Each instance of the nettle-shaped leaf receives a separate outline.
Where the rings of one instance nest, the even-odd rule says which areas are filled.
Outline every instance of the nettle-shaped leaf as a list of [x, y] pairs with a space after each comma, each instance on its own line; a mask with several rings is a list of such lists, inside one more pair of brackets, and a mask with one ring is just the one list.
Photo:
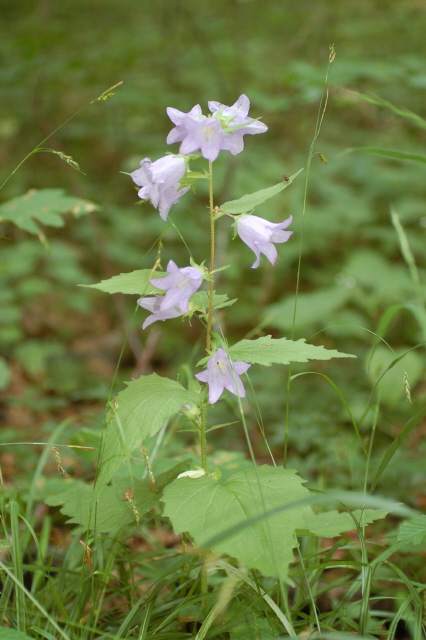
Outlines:
[[[150, 284], [150, 280], [156, 279], [164, 277], [164, 272], [153, 272], [151, 268], [121, 274], [92, 285], [79, 285], [89, 288], [93, 288], [111, 294], [118, 293], [143, 296], [161, 295], [165, 292]], [[207, 313], [209, 302], [208, 293], [204, 291], [199, 291], [192, 296], [191, 301], [191, 308], [192, 312], [198, 311], [203, 314]], [[236, 300], [230, 300], [226, 294], [214, 294], [213, 299], [213, 308], [217, 309], [232, 305]]]
[[179, 411], [182, 406], [189, 403], [198, 402], [198, 396], [187, 390], [177, 382], [154, 374], [140, 378], [129, 383], [126, 389], [118, 394], [111, 404], [110, 419], [102, 438], [100, 467], [96, 485], [97, 491], [108, 483], [117, 469], [124, 461], [129, 460], [133, 452], [142, 442], [146, 437], [155, 435], [168, 420]]
[[93, 486], [80, 484], [58, 495], [51, 495], [45, 501], [48, 506], [61, 506], [61, 513], [69, 517], [67, 522], [78, 526], [74, 533], [78, 535], [88, 530], [94, 530], [101, 533], [108, 533], [117, 529], [124, 525], [134, 523], [159, 503], [159, 496], [150, 491], [149, 481], [129, 482], [121, 481], [119, 484], [105, 487], [95, 496]]
[[385, 512], [380, 510], [359, 510], [351, 514], [334, 511], [316, 514], [310, 505], [309, 492], [303, 485], [304, 481], [294, 470], [263, 466], [241, 472], [222, 483], [207, 476], [199, 478], [178, 478], [165, 489], [162, 500], [165, 504], [164, 514], [171, 520], [175, 533], [188, 532], [198, 547], [209, 547], [221, 554], [225, 553], [237, 559], [248, 568], [257, 569], [265, 575], [286, 579], [289, 564], [293, 559], [293, 552], [298, 534], [331, 537], [356, 527], [356, 521], [362, 517], [364, 525], [385, 516]]
[[143, 269], [117, 275], [93, 285], [79, 285], [88, 288], [93, 288], [110, 294], [119, 293], [135, 295], [150, 295], [159, 294], [162, 292], [151, 284], [150, 280], [162, 277], [164, 273], [155, 272], [151, 269]]
[[221, 211], [233, 214], [242, 214], [254, 210], [256, 206], [258, 206], [279, 193], [289, 186], [300, 173], [304, 169], [300, 169], [299, 171], [283, 181], [271, 187], [260, 190], [251, 194], [248, 194], [236, 200], [226, 202], [219, 207]]
[[125, 525], [138, 524], [143, 516], [152, 509], [160, 505], [160, 497], [165, 486], [171, 482], [181, 473], [191, 468], [192, 460], [188, 459], [177, 464], [171, 469], [157, 476], [155, 486], [148, 480], [141, 480], [130, 477], [120, 478], [111, 486], [104, 487], [98, 492], [94, 492], [94, 487], [86, 484], [74, 483], [72, 487], [56, 495], [50, 495], [45, 501], [48, 506], [60, 506], [60, 512], [69, 517], [67, 523], [77, 525], [74, 534], [78, 535], [86, 531], [96, 531], [100, 533], [110, 533]]
[[426, 542], [426, 515], [421, 515], [417, 517], [402, 523], [398, 532], [398, 542], [406, 543], [408, 545], [424, 545]]
[[65, 195], [62, 189], [42, 189], [38, 190], [32, 189], [22, 196], [16, 197], [0, 205], [0, 222], [7, 221], [28, 232], [45, 239], [39, 224], [54, 227], [60, 227], [64, 226], [63, 214], [72, 213], [76, 218], [86, 215], [98, 209], [97, 205], [85, 200]]
[[274, 363], [281, 364], [289, 364], [292, 362], [306, 362], [310, 360], [327, 360], [338, 357], [355, 357], [357, 356], [341, 353], [335, 350], [328, 350], [321, 346], [306, 344], [305, 339], [300, 339], [296, 341], [288, 340], [286, 338], [274, 339], [270, 335], [254, 340], [243, 340], [232, 346], [229, 350], [229, 356], [236, 361], [243, 361], [254, 364], [260, 364], [268, 367]]

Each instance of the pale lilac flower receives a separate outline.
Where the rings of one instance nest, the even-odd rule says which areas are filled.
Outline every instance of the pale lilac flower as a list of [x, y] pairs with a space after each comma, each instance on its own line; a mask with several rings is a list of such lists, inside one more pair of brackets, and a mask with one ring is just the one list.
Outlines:
[[189, 266], [184, 268], [179, 269], [175, 262], [170, 260], [167, 266], [167, 271], [168, 275], [160, 279], [154, 279], [150, 280], [151, 284], [157, 288], [168, 291], [164, 297], [160, 298], [161, 302], [160, 309], [164, 311], [176, 306], [179, 306], [183, 314], [188, 312], [189, 301], [192, 295], [200, 288], [203, 278], [202, 272], [198, 268]]
[[161, 303], [164, 298], [158, 297], [143, 297], [137, 300], [138, 305], [147, 310], [152, 312], [152, 315], [148, 316], [141, 327], [144, 329], [157, 321], [163, 321], [181, 316], [184, 314], [179, 304], [167, 309], [161, 309]]
[[204, 158], [212, 162], [217, 158], [219, 151], [224, 149], [229, 150], [230, 134], [225, 133], [219, 121], [213, 118], [204, 118], [200, 121], [187, 119], [185, 123], [187, 134], [182, 143], [179, 150], [183, 154], [188, 154], [200, 150]]
[[172, 122], [177, 126], [169, 132], [166, 140], [169, 145], [175, 142], [182, 142], [187, 134], [185, 126], [185, 121], [191, 117], [197, 120], [203, 118], [200, 105], [198, 104], [193, 107], [187, 114], [177, 109], [171, 107], [167, 108], [167, 113]]
[[189, 187], [179, 188], [179, 182], [186, 173], [186, 163], [184, 159], [178, 156], [168, 155], [152, 163], [149, 158], [143, 159], [140, 164], [140, 168], [131, 173], [130, 176], [137, 185], [141, 187], [137, 195], [142, 199], [150, 200], [153, 206], [159, 210], [160, 216], [165, 221], [172, 205], [178, 202], [180, 197], [189, 190]]
[[178, 317], [188, 313], [189, 309], [189, 301], [192, 295], [200, 288], [203, 278], [201, 270], [195, 267], [187, 267], [180, 269], [171, 259], [167, 266], [167, 271], [168, 275], [162, 278], [155, 279], [151, 279], [150, 283], [158, 289], [166, 290], [165, 297], [143, 297], [137, 300], [138, 305], [153, 313], [145, 321], [143, 325], [143, 329], [151, 325], [152, 323]]
[[259, 217], [252, 215], [243, 215], [237, 218], [236, 224], [237, 232], [241, 239], [256, 255], [256, 259], [251, 268], [257, 268], [260, 263], [260, 254], [263, 253], [271, 264], [275, 264], [277, 257], [277, 251], [273, 243], [283, 243], [288, 241], [293, 232], [289, 231], [283, 231], [292, 221], [292, 216], [281, 223], [272, 223]]
[[[202, 114], [200, 105], [196, 105], [187, 113], [168, 107], [167, 112], [169, 117], [176, 126], [168, 133], [167, 143], [181, 142], [180, 153], [185, 155], [200, 150], [203, 156], [211, 162], [216, 159], [220, 150], [227, 150], [236, 155], [244, 149], [243, 136], [247, 134], [256, 134], [265, 132], [268, 128], [264, 124], [250, 118], [248, 114], [250, 103], [248, 97], [243, 94], [231, 108], [214, 101], [209, 102], [209, 107], [213, 117], [207, 117]], [[240, 126], [240, 128], [233, 130], [235, 126]]]
[[214, 404], [221, 396], [225, 388], [235, 395], [241, 398], [245, 397], [245, 389], [239, 377], [247, 371], [251, 365], [244, 362], [232, 362], [224, 349], [219, 348], [217, 352], [209, 359], [206, 370], [194, 376], [201, 382], [209, 383], [209, 400], [210, 404]]
[[231, 135], [225, 133], [220, 122], [217, 119], [204, 117], [201, 113], [201, 107], [197, 105], [186, 114], [175, 109], [168, 108], [167, 112], [170, 118], [177, 126], [168, 133], [167, 142], [170, 144], [174, 142], [181, 142], [179, 152], [184, 155], [200, 150], [204, 158], [212, 162], [216, 159], [221, 149], [227, 149], [229, 145], [227, 139]]
[[243, 93], [234, 104], [230, 107], [215, 101], [211, 101], [208, 103], [211, 113], [216, 117], [222, 117], [227, 119], [228, 125], [231, 129], [235, 126], [245, 124], [247, 125], [232, 132], [229, 141], [229, 149], [234, 156], [243, 151], [244, 146], [243, 137], [246, 133], [254, 135], [266, 132], [268, 128], [264, 123], [254, 120], [247, 115], [250, 107], [250, 99]]

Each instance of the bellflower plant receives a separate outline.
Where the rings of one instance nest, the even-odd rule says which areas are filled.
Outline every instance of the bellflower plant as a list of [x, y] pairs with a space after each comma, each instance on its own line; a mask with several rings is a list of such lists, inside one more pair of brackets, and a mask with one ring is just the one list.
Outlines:
[[236, 221], [236, 226], [237, 232], [242, 241], [255, 253], [256, 259], [251, 268], [257, 268], [260, 263], [260, 253], [264, 254], [271, 264], [274, 265], [277, 259], [277, 250], [273, 243], [283, 243], [288, 241], [293, 232], [292, 231], [282, 231], [292, 223], [292, 215], [281, 223], [272, 223], [257, 216], [251, 215], [241, 215]]
[[[171, 207], [188, 188], [199, 180], [208, 180], [209, 210], [204, 219], [202, 208], [196, 224], [205, 223], [210, 233], [210, 260], [207, 268], [194, 264], [181, 268], [171, 259], [161, 277], [153, 278], [153, 268], [116, 276], [112, 284], [101, 283], [101, 290], [140, 294], [151, 283], [158, 295], [141, 296], [137, 305], [150, 312], [143, 324], [143, 330], [156, 322], [188, 315], [199, 321], [205, 343], [201, 363], [208, 363], [202, 371], [193, 374], [194, 364], [181, 368], [179, 381], [155, 374], [143, 375], [132, 381], [112, 402], [102, 450], [105, 461], [98, 474], [94, 494], [97, 503], [103, 499], [102, 492], [122, 463], [131, 461], [135, 449], [166, 428], [168, 421], [178, 415], [177, 422], [184, 418], [192, 424], [187, 431], [196, 434], [193, 469], [184, 468], [185, 461], [168, 470], [166, 486], [155, 487], [154, 473], [146, 457], [152, 488], [152, 500], [144, 500], [143, 484], [128, 482], [135, 487], [134, 501], [125, 493], [127, 506], [120, 500], [120, 512], [131, 519], [141, 517], [138, 510], [146, 507], [145, 513], [164, 502], [164, 515], [170, 518], [176, 533], [187, 532], [196, 546], [203, 546], [207, 537], [199, 521], [208, 526], [212, 541], [219, 533], [221, 546], [211, 545], [220, 553], [228, 553], [250, 569], [256, 569], [269, 576], [285, 577], [286, 566], [298, 530], [311, 530], [307, 506], [302, 506], [296, 519], [284, 513], [279, 525], [269, 528], [270, 537], [277, 533], [274, 550], [283, 549], [283, 553], [269, 553], [271, 539], [265, 538], [263, 525], [256, 534], [262, 544], [253, 548], [245, 536], [252, 535], [252, 528], [239, 530], [237, 546], [233, 534], [226, 535], [227, 521], [217, 517], [226, 501], [226, 512], [234, 518], [231, 525], [239, 525], [249, 513], [254, 518], [279, 506], [290, 490], [289, 502], [303, 498], [305, 490], [290, 470], [273, 465], [241, 472], [220, 486], [212, 469], [213, 458], [208, 459], [207, 434], [217, 426], [214, 419], [214, 406], [227, 390], [246, 428], [241, 402], [246, 393], [241, 377], [255, 364], [266, 366], [345, 356], [304, 342], [262, 335], [254, 339], [243, 339], [228, 346], [218, 309], [222, 310], [232, 303], [225, 294], [215, 292], [215, 273], [224, 266], [216, 267], [216, 226], [233, 220], [237, 235], [254, 253], [256, 258], [252, 268], [259, 267], [261, 253], [274, 265], [277, 260], [277, 244], [285, 244], [293, 233], [285, 229], [293, 222], [291, 216], [282, 222], [274, 223], [252, 214], [253, 210], [289, 186], [297, 174], [273, 186], [220, 205], [214, 203], [213, 165], [222, 150], [237, 154], [243, 150], [243, 135], [264, 133], [268, 127], [249, 117], [250, 100], [244, 94], [230, 107], [217, 102], [209, 101], [210, 115], [204, 116], [198, 104], [187, 113], [170, 108], [166, 111], [175, 126], [167, 137], [168, 144], [179, 142], [181, 155], [170, 155], [153, 162], [146, 157], [130, 176], [141, 188], [138, 196], [150, 200], [165, 221]], [[204, 171], [191, 171], [189, 164], [202, 156], [209, 162]], [[207, 595], [207, 570], [201, 573], [201, 588], [203, 595]], [[199, 291], [203, 281], [208, 281], [208, 291]], [[213, 429], [207, 428], [210, 411], [212, 416]], [[155, 268], [160, 265], [160, 243]], [[195, 334], [194, 354], [200, 342]], [[348, 527], [353, 528], [353, 520], [348, 517]], [[117, 527], [116, 517], [110, 526]], [[341, 527], [340, 516], [335, 526]], [[327, 534], [331, 526], [327, 519]], [[284, 463], [287, 448], [284, 444]], [[313, 522], [313, 531], [319, 530]], [[282, 517], [276, 512], [274, 518]]]
[[184, 176], [186, 172], [187, 166], [184, 158], [174, 155], [168, 155], [152, 163], [149, 158], [143, 159], [140, 164], [140, 168], [132, 172], [130, 175], [136, 185], [141, 187], [137, 195], [142, 199], [151, 201], [152, 205], [159, 210], [160, 216], [165, 222], [172, 205], [177, 203], [182, 195], [188, 191], [190, 187], [180, 188], [178, 183]]
[[220, 348], [217, 351], [208, 361], [206, 370], [194, 376], [199, 380], [209, 385], [209, 400], [210, 404], [215, 404], [222, 394], [225, 388], [235, 395], [241, 398], [245, 397], [245, 390], [240, 378], [250, 367], [251, 365], [245, 362], [232, 362], [224, 349]]
[[[182, 268], [170, 259], [165, 273], [158, 274], [162, 245], [160, 240], [154, 266], [118, 276], [94, 286], [104, 291], [139, 295], [153, 286], [156, 294], [138, 298], [138, 305], [151, 313], [143, 323], [143, 330], [156, 322], [187, 315], [193, 318], [193, 345], [189, 365], [180, 367], [178, 380], [151, 373], [132, 379], [110, 402], [100, 448], [102, 452], [95, 484], [84, 493], [87, 509], [81, 509], [80, 487], [56, 497], [54, 504], [62, 504], [64, 513], [87, 531], [111, 532], [121, 524], [138, 526], [145, 515], [151, 523], [153, 509], [156, 518], [169, 517], [176, 534], [184, 533], [192, 545], [191, 556], [207, 544], [218, 554], [227, 554], [245, 567], [268, 577], [267, 592], [270, 606], [275, 593], [286, 609], [275, 608], [287, 637], [297, 640], [313, 622], [298, 618], [296, 628], [292, 627], [290, 601], [284, 592], [288, 585], [288, 564], [292, 561], [298, 535], [337, 535], [354, 527], [354, 516], [336, 511], [316, 513], [310, 506], [309, 491], [294, 470], [286, 468], [289, 401], [288, 394], [284, 428], [283, 465], [276, 464], [271, 451], [271, 464], [257, 465], [249, 439], [249, 430], [245, 415], [250, 409], [252, 397], [242, 406], [246, 392], [241, 377], [254, 365], [268, 366], [347, 356], [312, 344], [264, 335], [257, 327], [258, 337], [230, 343], [226, 337], [222, 314], [227, 306], [235, 302], [215, 289], [216, 272], [227, 268], [216, 264], [216, 224], [226, 225], [232, 217], [238, 237], [256, 254], [253, 268], [259, 267], [261, 253], [274, 265], [278, 252], [275, 245], [287, 242], [293, 232], [286, 230], [292, 221], [292, 216], [276, 224], [251, 213], [292, 184], [296, 174], [275, 185], [219, 205], [214, 202], [213, 165], [222, 149], [237, 154], [243, 150], [243, 135], [264, 133], [266, 126], [248, 117], [250, 102], [244, 94], [231, 106], [209, 101], [210, 115], [204, 117], [198, 104], [187, 113], [172, 109], [167, 110], [175, 126], [166, 141], [180, 143], [180, 151], [192, 157], [170, 155], [153, 162], [146, 157], [130, 176], [140, 188], [139, 197], [150, 200], [165, 221], [171, 207], [188, 188], [201, 180], [208, 180], [209, 200], [208, 215], [203, 207], [197, 215], [197, 227], [204, 222], [210, 234], [208, 245], [210, 256], [208, 267], [191, 262]], [[231, 411], [240, 417], [247, 437], [253, 465], [235, 456], [235, 473], [219, 483], [220, 469], [213, 469], [222, 459], [207, 444], [207, 436], [219, 427], [236, 429], [239, 422], [223, 423], [214, 406], [222, 397], [225, 390], [230, 392]], [[177, 427], [185, 420], [192, 425], [185, 431], [196, 435], [191, 457], [152, 466], [170, 421]], [[186, 584], [203, 557], [219, 566], [224, 584], [235, 586], [236, 567], [201, 551], [193, 561], [189, 555], [174, 566], [180, 577], [184, 571]], [[204, 606], [199, 608], [190, 631], [204, 637], [218, 611], [216, 603], [202, 623]], [[207, 597], [209, 573], [205, 564], [200, 573], [201, 597], [191, 598], [197, 583], [187, 591], [189, 605], [202, 600], [207, 608], [215, 594]], [[135, 622], [134, 631], [154, 633], [158, 622], [127, 618], [120, 628], [123, 636]], [[241, 635], [250, 633], [253, 620], [259, 616], [266, 623], [262, 608], [251, 609]], [[256, 385], [251, 389], [256, 402], [249, 427], [262, 426], [262, 418], [257, 406]], [[359, 528], [375, 520], [361, 501]], [[188, 165], [202, 156], [209, 161], [204, 171], [191, 171]], [[230, 601], [230, 620], [236, 620], [241, 613], [240, 602], [236, 609]], [[205, 341], [201, 360], [195, 365], [201, 337]], [[168, 617], [169, 636], [174, 637], [173, 617], [177, 610]], [[142, 455], [146, 464], [145, 478], [139, 476]], [[259, 576], [245, 582], [256, 589]], [[287, 392], [294, 377], [288, 369]], [[208, 291], [199, 291], [203, 281], [208, 281]], [[193, 370], [205, 362], [207, 366], [197, 374]], [[177, 635], [185, 635], [187, 628], [179, 626]], [[179, 429], [173, 427], [173, 438], [178, 437]], [[198, 237], [196, 251], [203, 251]], [[282, 583], [279, 591], [271, 580]], [[369, 622], [365, 615], [363, 625], [367, 630]]]

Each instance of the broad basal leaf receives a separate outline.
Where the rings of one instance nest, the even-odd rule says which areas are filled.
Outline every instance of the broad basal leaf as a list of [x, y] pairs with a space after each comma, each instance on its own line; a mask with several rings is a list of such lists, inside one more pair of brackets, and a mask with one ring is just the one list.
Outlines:
[[0, 206], [0, 222], [7, 221], [28, 232], [39, 236], [41, 232], [39, 224], [55, 227], [62, 227], [64, 222], [61, 216], [69, 212], [78, 217], [95, 211], [98, 207], [91, 202], [65, 195], [62, 189], [42, 189], [38, 190], [32, 189], [26, 194], [12, 199]]
[[[181, 473], [191, 468], [192, 460], [188, 459], [176, 464], [170, 469], [155, 477], [156, 484], [152, 487], [149, 480], [136, 480], [128, 476], [123, 478], [115, 479], [113, 486], [105, 487], [96, 494], [93, 490], [93, 486], [85, 485], [74, 486], [66, 491], [55, 495], [51, 495], [44, 501], [50, 506], [61, 506], [60, 512], [69, 517], [68, 523], [80, 525], [74, 533], [79, 534], [88, 530], [95, 530], [102, 533], [110, 533], [123, 525], [137, 522], [145, 514], [159, 503], [162, 490]], [[131, 501], [127, 500], [130, 495]]]
[[[292, 470], [263, 466], [256, 469], [245, 470], [233, 476], [223, 483], [206, 476], [197, 479], [179, 478], [165, 489], [162, 500], [165, 504], [164, 514], [170, 518], [176, 533], [189, 532], [198, 547], [210, 547], [219, 553], [224, 553], [236, 558], [247, 567], [257, 569], [265, 575], [283, 578], [287, 575], [288, 564], [292, 561], [296, 535], [307, 535], [312, 534], [324, 537], [334, 537], [342, 532], [356, 528], [356, 522], [367, 524], [385, 516], [386, 512], [382, 510], [357, 510], [353, 512], [354, 520], [350, 514], [333, 511], [315, 514], [310, 505], [302, 502], [311, 494], [302, 486], [303, 480]], [[264, 514], [276, 509], [277, 513]]]
[[404, 522], [401, 525], [398, 534], [398, 542], [403, 542], [408, 544], [417, 545], [426, 543], [426, 515], [422, 515]]
[[280, 192], [289, 186], [300, 173], [304, 169], [300, 169], [297, 173], [294, 174], [286, 180], [268, 188], [260, 190], [251, 194], [248, 194], [239, 199], [226, 202], [220, 206], [220, 210], [232, 214], [238, 214], [252, 211], [257, 206]]
[[298, 529], [303, 528], [306, 516], [310, 511], [310, 507], [299, 506], [257, 521], [226, 536], [227, 531], [239, 525], [245, 525], [249, 519], [256, 517], [271, 509], [292, 503], [308, 496], [308, 491], [302, 486], [303, 480], [292, 470], [263, 466], [256, 469], [240, 472], [222, 484], [206, 476], [196, 479], [184, 478], [178, 479], [165, 489], [163, 497], [165, 504], [165, 513], [170, 519], [176, 533], [187, 532], [193, 537], [196, 545], [202, 547], [211, 539], [220, 534], [225, 534], [224, 538], [211, 546], [219, 553], [225, 553], [236, 558], [249, 568], [256, 568], [266, 575], [284, 578], [287, 573], [288, 564], [293, 558], [292, 549], [295, 545], [294, 532]]
[[[126, 524], [135, 523], [141, 517], [159, 503], [159, 496], [150, 490], [149, 481], [130, 482], [121, 480], [117, 485], [105, 487], [95, 496], [92, 486], [86, 485], [77, 486], [65, 492], [55, 496], [50, 496], [44, 501], [50, 506], [61, 506], [60, 512], [69, 517], [68, 523], [80, 525], [75, 533], [79, 534], [88, 530], [95, 530], [101, 533], [109, 533]], [[125, 493], [131, 496], [132, 503], [126, 498]]]
[[184, 389], [178, 382], [154, 374], [147, 376], [142, 376], [136, 380], [129, 383], [126, 389], [118, 394], [113, 402], [110, 420], [102, 439], [101, 464], [96, 486], [99, 488], [108, 483], [113, 474], [123, 461], [131, 455], [134, 449], [140, 445], [143, 439], [158, 432], [164, 424], [172, 415], [176, 414], [183, 405], [194, 401], [193, 394]]
[[338, 357], [357, 357], [352, 355], [341, 353], [335, 350], [328, 350], [321, 346], [307, 344], [303, 338], [296, 341], [287, 340], [286, 338], [274, 339], [269, 335], [255, 340], [243, 340], [232, 346], [229, 350], [229, 355], [233, 360], [259, 364], [269, 366], [274, 363], [283, 364], [288, 364], [292, 362], [306, 362], [310, 360], [327, 360]]

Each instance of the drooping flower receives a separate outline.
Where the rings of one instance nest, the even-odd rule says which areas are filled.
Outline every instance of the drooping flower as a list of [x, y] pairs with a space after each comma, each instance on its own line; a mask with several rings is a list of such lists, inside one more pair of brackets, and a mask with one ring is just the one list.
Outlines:
[[147, 310], [152, 312], [152, 315], [148, 316], [141, 327], [144, 329], [157, 321], [163, 321], [181, 316], [183, 313], [179, 304], [176, 305], [168, 309], [161, 309], [161, 305], [162, 297], [144, 297], [137, 300], [138, 305]]
[[[168, 133], [167, 143], [181, 142], [180, 154], [188, 154], [199, 150], [205, 158], [212, 162], [216, 159], [220, 150], [227, 150], [235, 155], [241, 152], [244, 146], [243, 135], [261, 133], [267, 130], [266, 125], [250, 118], [248, 114], [250, 103], [248, 97], [243, 94], [231, 108], [216, 102], [208, 102], [212, 117], [207, 117], [202, 114], [200, 105], [196, 105], [187, 113], [168, 107], [167, 112], [172, 121], [176, 126]], [[239, 127], [234, 131], [232, 127]]]
[[225, 389], [229, 390], [233, 394], [241, 398], [245, 397], [245, 390], [239, 376], [243, 374], [249, 369], [251, 365], [245, 362], [232, 362], [224, 349], [219, 348], [217, 352], [209, 359], [206, 370], [194, 376], [199, 380], [209, 385], [209, 400], [210, 404], [214, 404], [220, 397]]
[[189, 187], [179, 188], [179, 182], [186, 173], [186, 163], [184, 159], [180, 157], [172, 155], [168, 155], [152, 163], [149, 158], [143, 159], [140, 164], [140, 168], [132, 172], [130, 175], [134, 182], [141, 188], [137, 194], [141, 199], [150, 200], [154, 207], [158, 209], [162, 219], [166, 220], [170, 209], [172, 205], [178, 202], [180, 197], [189, 190]]
[[273, 243], [283, 243], [288, 241], [293, 232], [289, 231], [282, 231], [292, 223], [292, 216], [280, 223], [272, 223], [259, 217], [252, 215], [241, 215], [236, 222], [236, 226], [237, 232], [242, 241], [255, 253], [256, 259], [251, 268], [257, 268], [260, 263], [260, 254], [263, 253], [271, 264], [275, 264], [277, 257], [277, 250]]
[[167, 266], [167, 271], [168, 275], [160, 279], [154, 279], [150, 280], [151, 284], [159, 289], [168, 291], [161, 300], [161, 310], [166, 310], [178, 305], [183, 313], [187, 313], [190, 298], [200, 287], [203, 279], [203, 275], [200, 269], [190, 266], [179, 269], [174, 261], [170, 260]]
[[200, 288], [203, 278], [201, 270], [195, 267], [187, 267], [180, 269], [171, 259], [167, 266], [167, 276], [157, 279], [151, 279], [150, 283], [158, 289], [166, 290], [165, 297], [143, 297], [137, 300], [137, 304], [152, 313], [143, 324], [143, 329], [149, 326], [156, 321], [162, 321], [181, 316], [188, 312], [189, 308], [189, 301], [192, 295]]

